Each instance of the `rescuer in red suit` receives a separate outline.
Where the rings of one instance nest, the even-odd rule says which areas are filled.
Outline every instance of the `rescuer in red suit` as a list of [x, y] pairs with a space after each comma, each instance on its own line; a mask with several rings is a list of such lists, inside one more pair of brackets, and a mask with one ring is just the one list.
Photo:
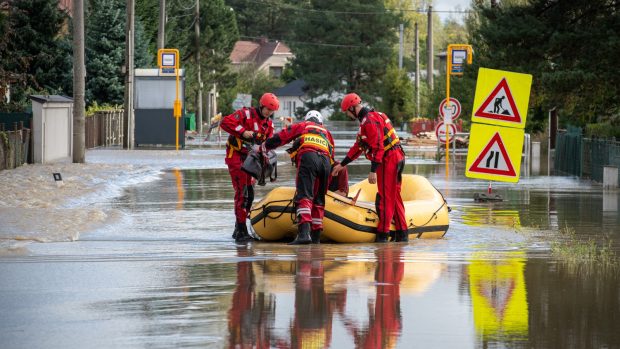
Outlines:
[[354, 93], [349, 93], [342, 99], [341, 109], [349, 118], [360, 121], [360, 127], [355, 144], [351, 147], [346, 156], [340, 163], [333, 168], [332, 175], [336, 176], [344, 167], [364, 153], [367, 159], [371, 161], [371, 168], [368, 177], [369, 183], [373, 184], [377, 183], [378, 190], [375, 205], [379, 219], [375, 242], [388, 242], [391, 221], [394, 220], [396, 230], [394, 235], [397, 242], [408, 242], [408, 232], [403, 201], [401, 196], [402, 174], [405, 163], [405, 156], [398, 137], [387, 115], [370, 108], [362, 106], [360, 97]]
[[243, 243], [253, 240], [247, 229], [246, 220], [254, 198], [254, 181], [252, 177], [241, 169], [252, 145], [260, 144], [273, 135], [273, 125], [271, 117], [275, 111], [279, 109], [279, 100], [273, 93], [266, 93], [259, 99], [259, 107], [248, 108], [244, 107], [223, 118], [221, 128], [230, 134], [226, 146], [226, 157], [225, 161], [228, 167], [234, 190], [234, 207], [236, 222], [233, 236], [236, 242]]
[[334, 143], [331, 133], [322, 125], [324, 117], [317, 111], [311, 110], [306, 115], [303, 121], [289, 126], [265, 141], [261, 147], [262, 153], [300, 138], [300, 142], [296, 156], [297, 161], [296, 194], [294, 200], [296, 207], [296, 214], [298, 218], [298, 233], [295, 240], [289, 244], [301, 244], [318, 243], [322, 232], [325, 201], [325, 195], [328, 189], [331, 165], [333, 161]]

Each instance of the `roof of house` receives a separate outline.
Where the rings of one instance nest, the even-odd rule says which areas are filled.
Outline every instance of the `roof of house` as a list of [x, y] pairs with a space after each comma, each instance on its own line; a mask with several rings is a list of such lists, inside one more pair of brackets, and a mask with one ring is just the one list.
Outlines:
[[303, 90], [306, 86], [305, 81], [301, 79], [297, 79], [280, 88], [275, 90], [274, 93], [277, 96], [283, 97], [284, 96], [294, 96], [299, 97], [304, 95], [307, 93]]
[[290, 48], [280, 41], [269, 41], [265, 39], [261, 39], [260, 41], [237, 41], [230, 55], [230, 58], [233, 64], [245, 64], [252, 63], [260, 65], [270, 57], [276, 55], [292, 55]]

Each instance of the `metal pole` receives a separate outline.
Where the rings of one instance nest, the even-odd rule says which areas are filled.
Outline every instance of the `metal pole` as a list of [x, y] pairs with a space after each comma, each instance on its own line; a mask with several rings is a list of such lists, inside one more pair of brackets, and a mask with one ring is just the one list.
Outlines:
[[135, 8], [135, 0], [127, 0], [127, 18], [126, 41], [126, 58], [125, 65], [126, 69], [125, 84], [125, 97], [124, 110], [125, 114], [124, 129], [127, 135], [126, 139], [123, 144], [125, 149], [133, 149], [134, 143], [134, 135], [133, 92], [134, 70], [134, 37], [133, 39], [135, 22], [134, 12]]
[[432, 6], [429, 6], [428, 11], [428, 26], [427, 49], [428, 53], [427, 72], [427, 81], [431, 94], [434, 88], [433, 77], [433, 69], [434, 71], [433, 62], [434, 58], [433, 41], [433, 35]]
[[416, 59], [415, 66], [415, 86], [416, 94], [415, 98], [416, 104], [416, 117], [419, 117], [420, 113], [420, 95], [419, 90], [420, 86], [419, 79], [420, 81], [419, 52], [419, 37], [418, 24], [416, 21], [415, 26], [415, 61]]
[[201, 77], [201, 65], [200, 32], [200, 0], [196, 0], [196, 18], [195, 23], [196, 45], [196, 53], [197, 71], [198, 89], [197, 110], [196, 115], [198, 126], [197, 130], [198, 134], [202, 134], [202, 124], [203, 102], [203, 83]]
[[85, 48], [84, 39], [84, 7], [83, 0], [74, 0], [72, 9], [73, 13], [73, 95], [74, 102], [73, 109], [73, 143], [73, 163], [85, 163], [85, 66], [84, 50]]

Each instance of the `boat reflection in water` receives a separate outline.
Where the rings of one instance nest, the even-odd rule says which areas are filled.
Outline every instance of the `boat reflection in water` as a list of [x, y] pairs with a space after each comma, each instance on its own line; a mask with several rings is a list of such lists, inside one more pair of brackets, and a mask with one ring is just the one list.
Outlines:
[[[332, 257], [328, 245], [293, 247], [273, 246], [270, 254], [289, 257], [293, 254], [293, 259], [281, 260], [243, 261], [238, 264], [237, 275], [238, 279], [229, 314], [229, 347], [284, 348], [324, 348], [342, 346], [364, 348], [390, 348], [395, 346], [402, 330], [402, 321], [400, 301], [401, 292], [412, 293], [424, 292], [439, 276], [443, 267], [438, 263], [406, 263], [402, 245], [388, 244], [377, 246], [373, 255], [367, 250], [348, 251], [349, 256], [356, 256], [357, 260]], [[338, 343], [333, 343], [333, 330], [336, 326], [335, 322], [339, 322], [338, 327], [346, 330], [338, 338]], [[362, 315], [363, 307], [357, 307], [361, 297], [365, 297], [368, 314]], [[238, 255], [249, 257], [252, 251], [240, 246]]]
[[524, 274], [524, 267], [525, 259], [523, 253], [515, 252], [508, 255], [505, 259], [495, 260], [482, 253], [474, 255], [468, 268], [469, 282], [469, 288], [471, 296], [475, 327], [478, 338], [485, 343], [508, 339], [512, 341], [525, 340], [528, 336], [528, 307]]

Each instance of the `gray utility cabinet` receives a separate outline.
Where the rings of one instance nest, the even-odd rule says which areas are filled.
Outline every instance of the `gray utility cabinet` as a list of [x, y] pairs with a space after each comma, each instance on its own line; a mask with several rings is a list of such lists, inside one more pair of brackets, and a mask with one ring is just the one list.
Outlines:
[[61, 161], [72, 161], [73, 135], [73, 99], [64, 96], [56, 95], [31, 95], [33, 118], [32, 132], [33, 158], [33, 163], [47, 163]]
[[[134, 134], [135, 146], [176, 146], [175, 130], [176, 126], [176, 119], [173, 115], [173, 105], [176, 94], [176, 77], [172, 75], [162, 75], [159, 69], [135, 69], [135, 76], [134, 105], [135, 125]], [[184, 114], [184, 106], [185, 86], [184, 69], [180, 69], [179, 78], [179, 98], [181, 102], [181, 108]], [[179, 120], [179, 146], [185, 147], [185, 126], [183, 114]]]

